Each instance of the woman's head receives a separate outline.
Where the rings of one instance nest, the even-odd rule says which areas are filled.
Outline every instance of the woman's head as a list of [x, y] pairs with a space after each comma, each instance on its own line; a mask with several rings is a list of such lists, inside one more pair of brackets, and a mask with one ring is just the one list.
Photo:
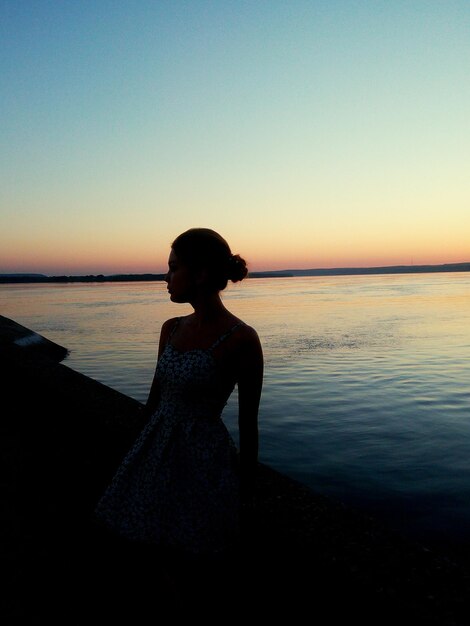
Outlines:
[[228, 244], [223, 237], [213, 230], [206, 228], [191, 228], [178, 236], [173, 242], [171, 247], [178, 260], [182, 263], [194, 274], [203, 272], [205, 277], [205, 286], [210, 291], [222, 291], [227, 285], [228, 280], [235, 282], [241, 281], [247, 276], [248, 272], [245, 260], [238, 255], [233, 255]]

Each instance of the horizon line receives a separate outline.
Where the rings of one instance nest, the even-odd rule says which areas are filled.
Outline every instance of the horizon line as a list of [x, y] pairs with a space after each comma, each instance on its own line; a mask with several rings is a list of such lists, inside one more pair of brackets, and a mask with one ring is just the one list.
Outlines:
[[[462, 262], [431, 264], [401, 264], [374, 266], [342, 266], [322, 268], [289, 268], [273, 270], [272, 269], [248, 271], [248, 278], [250, 275], [269, 274], [280, 274], [304, 272], [316, 272], [320, 273], [329, 272], [347, 272], [362, 271], [403, 269], [440, 268], [447, 268], [469, 266], [470, 270], [470, 261], [462, 261]], [[5, 278], [25, 277], [38, 278], [60, 278], [99, 277], [140, 276], [162, 276], [166, 275], [166, 271], [162, 272], [156, 272], [148, 271], [146, 272], [117, 272], [110, 274], [97, 273], [97, 274], [88, 273], [66, 274], [47, 274], [40, 272], [16, 272], [0, 273], [0, 277]]]

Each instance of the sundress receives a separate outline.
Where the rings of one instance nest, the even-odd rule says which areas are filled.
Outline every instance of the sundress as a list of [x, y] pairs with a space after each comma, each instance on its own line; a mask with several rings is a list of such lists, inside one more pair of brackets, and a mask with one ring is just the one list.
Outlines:
[[118, 534], [132, 540], [147, 542], [194, 553], [219, 552], [236, 545], [239, 531], [239, 477], [237, 448], [220, 416], [236, 383], [222, 374], [213, 353], [216, 347], [240, 327], [243, 323], [238, 323], [220, 337], [210, 348], [179, 351], [172, 345], [171, 340], [181, 318], [178, 318], [157, 364], [156, 373], [160, 389], [159, 405], [119, 467], [111, 483], [98, 503], [95, 512], [99, 520]]

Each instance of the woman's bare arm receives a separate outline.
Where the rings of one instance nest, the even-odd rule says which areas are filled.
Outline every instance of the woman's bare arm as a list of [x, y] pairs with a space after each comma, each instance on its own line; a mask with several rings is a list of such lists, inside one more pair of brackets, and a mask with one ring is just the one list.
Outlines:
[[242, 505], [251, 503], [254, 495], [256, 473], [258, 458], [258, 415], [263, 379], [263, 373], [264, 365], [262, 349], [257, 333], [252, 328], [248, 328], [240, 350], [238, 384], [239, 414], [238, 422], [239, 426], [240, 472], [240, 484]]

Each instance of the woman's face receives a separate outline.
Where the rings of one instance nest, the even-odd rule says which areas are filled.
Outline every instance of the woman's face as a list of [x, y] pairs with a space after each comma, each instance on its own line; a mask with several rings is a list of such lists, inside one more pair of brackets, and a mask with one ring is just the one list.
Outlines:
[[168, 291], [170, 295], [170, 299], [174, 302], [182, 303], [190, 301], [192, 296], [194, 295], [196, 286], [195, 281], [188, 267], [179, 261], [174, 251], [171, 249], [168, 262], [168, 272], [164, 279], [168, 285]]

